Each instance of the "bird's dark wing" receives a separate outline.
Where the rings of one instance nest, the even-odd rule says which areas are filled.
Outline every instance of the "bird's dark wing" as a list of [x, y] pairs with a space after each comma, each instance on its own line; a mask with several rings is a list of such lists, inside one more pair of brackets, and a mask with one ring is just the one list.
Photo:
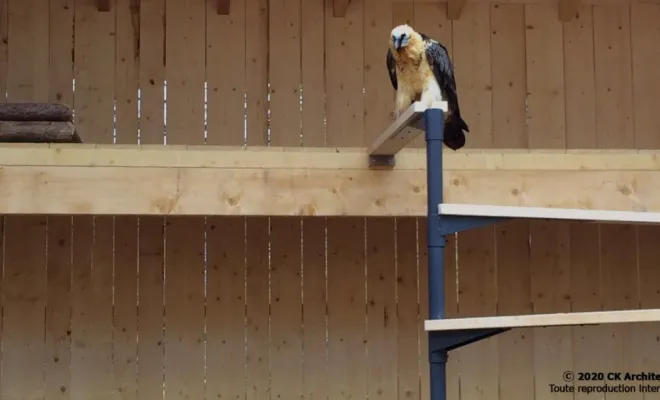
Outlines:
[[392, 54], [390, 49], [389, 48], [387, 52], [386, 63], [390, 80], [395, 91], [398, 87], [398, 83], [396, 73], [396, 69], [395, 60]]
[[426, 45], [426, 55], [437, 81], [441, 88], [445, 91], [447, 96], [450, 96], [449, 102], [456, 101], [450, 97], [456, 96], [456, 84], [455, 82], [453, 66], [446, 49], [442, 44], [434, 40], [423, 34], [420, 34], [422, 37]]
[[425, 35], [420, 33], [426, 45], [426, 56], [437, 82], [447, 98], [448, 105], [461, 128], [469, 132], [468, 126], [462, 119], [460, 115], [459, 105], [455, 79], [453, 65], [446, 49], [441, 43], [432, 39]]

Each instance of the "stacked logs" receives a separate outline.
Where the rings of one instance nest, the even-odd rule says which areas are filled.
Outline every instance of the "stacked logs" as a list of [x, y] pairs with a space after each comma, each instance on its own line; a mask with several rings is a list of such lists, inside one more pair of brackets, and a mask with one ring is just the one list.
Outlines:
[[0, 142], [27, 143], [82, 143], [73, 123], [73, 110], [64, 104], [44, 103], [29, 103], [0, 103]]

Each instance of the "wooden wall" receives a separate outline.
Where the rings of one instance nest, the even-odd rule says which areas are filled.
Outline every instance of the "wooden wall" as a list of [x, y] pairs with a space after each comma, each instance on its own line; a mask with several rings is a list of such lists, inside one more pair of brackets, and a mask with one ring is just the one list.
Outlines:
[[[329, 0], [244, 0], [232, 0], [232, 16], [218, 16], [211, 0], [141, 0], [115, 0], [111, 13], [97, 13], [93, 0], [0, 0], [0, 85], [10, 100], [64, 101], [74, 106], [79, 129], [85, 143], [161, 143], [176, 144], [364, 146], [388, 124], [393, 94], [384, 66], [386, 43], [392, 25], [406, 22], [446, 43], [455, 61], [462, 109], [470, 128], [468, 148], [659, 148], [660, 126], [655, 119], [660, 98], [660, 4], [582, 4], [578, 19], [561, 24], [554, 3], [469, 3], [459, 21], [447, 21], [443, 6], [427, 1], [353, 0], [345, 19], [333, 19]], [[3, 218], [0, 374], [0, 396], [4, 399], [311, 399], [428, 399], [428, 376], [425, 335], [421, 328], [426, 312], [425, 220], [421, 219], [286, 218], [142, 218], [13, 216]], [[451, 240], [448, 255], [448, 316], [461, 316], [660, 307], [660, 253], [655, 253], [660, 234], [656, 227], [606, 226], [542, 222], [510, 222], [465, 233]], [[562, 371], [658, 371], [660, 324], [516, 330], [452, 353], [448, 380], [451, 400], [517, 400], [561, 398], [549, 392], [548, 383], [563, 384]], [[608, 394], [607, 398], [643, 399], [642, 394]], [[560, 397], [582, 399], [596, 394]]]

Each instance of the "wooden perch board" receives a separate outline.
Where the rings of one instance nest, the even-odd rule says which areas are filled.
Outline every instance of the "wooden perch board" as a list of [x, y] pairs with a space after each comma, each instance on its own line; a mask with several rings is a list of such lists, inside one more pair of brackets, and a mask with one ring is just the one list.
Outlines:
[[[419, 135], [424, 133], [424, 112], [428, 109], [420, 102], [415, 102], [393, 122], [387, 128], [372, 144], [368, 150], [369, 155], [377, 156], [378, 155], [394, 155], [406, 146]], [[434, 103], [430, 108], [439, 108], [446, 112], [448, 107], [446, 102]]]
[[[366, 149], [248, 147], [231, 148], [206, 145], [199, 146], [48, 144], [2, 144], [0, 148], [0, 214], [194, 215], [245, 215], [276, 216], [308, 215], [327, 216], [427, 216], [425, 149], [403, 149], [397, 157], [397, 164], [392, 170], [370, 170]], [[467, 149], [460, 152], [449, 152], [444, 156], [445, 199], [448, 203], [516, 206], [580, 208], [629, 211], [660, 211], [660, 162], [655, 151], [564, 151], [536, 150], [483, 151]]]
[[24, 103], [0, 103], [0, 121], [47, 121], [68, 122], [73, 121], [73, 110], [69, 107], [63, 104], [43, 103]]
[[29, 121], [0, 121], [0, 142], [9, 143], [7, 142], [20, 143], [82, 143], [80, 138], [76, 132], [74, 124], [70, 122]]
[[585, 312], [542, 314], [506, 316], [478, 317], [458, 318], [431, 320], [425, 320], [425, 331], [444, 331], [478, 329], [508, 328], [539, 327], [606, 324], [619, 323], [652, 322], [660, 321], [660, 309], [644, 309], [640, 310], [628, 310]]
[[464, 204], [451, 204], [443, 203], [438, 206], [438, 212], [442, 215], [483, 217], [510, 218], [541, 219], [571, 220], [576, 221], [622, 223], [652, 224], [656, 224], [660, 223], [660, 212], [626, 211], [597, 210], [566, 208], [529, 207]]

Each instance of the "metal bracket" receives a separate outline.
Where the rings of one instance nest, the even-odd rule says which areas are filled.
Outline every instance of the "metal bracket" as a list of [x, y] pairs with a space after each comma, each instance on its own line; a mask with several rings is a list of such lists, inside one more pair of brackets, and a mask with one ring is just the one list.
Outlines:
[[369, 168], [390, 168], [394, 167], [396, 163], [394, 155], [369, 155]]
[[434, 353], [439, 354], [434, 357], [436, 357], [449, 351], [465, 346], [510, 330], [510, 328], [494, 328], [490, 329], [468, 329], [452, 331], [433, 331], [429, 332], [429, 349], [431, 354], [430, 356], [433, 362]]
[[493, 224], [510, 219], [505, 217], [480, 217], [468, 216], [440, 215], [439, 222], [440, 227], [439, 228], [442, 235], [452, 234]]

